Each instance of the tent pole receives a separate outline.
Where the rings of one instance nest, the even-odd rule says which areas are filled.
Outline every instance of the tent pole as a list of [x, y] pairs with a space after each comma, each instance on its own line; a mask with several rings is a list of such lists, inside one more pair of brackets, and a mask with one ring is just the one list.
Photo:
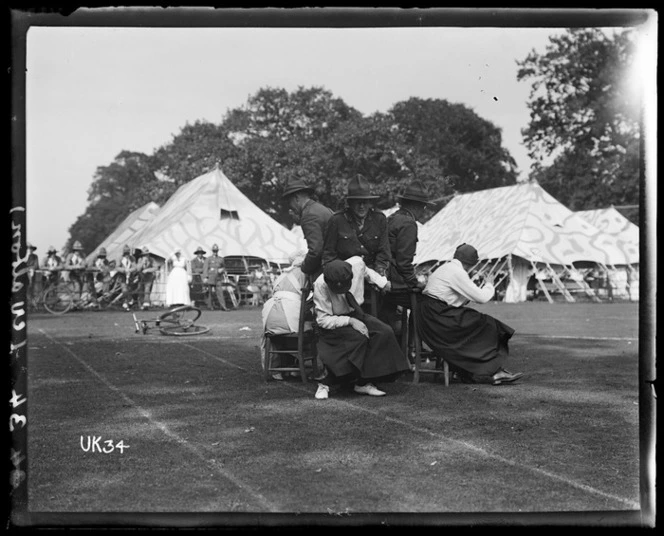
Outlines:
[[[595, 301], [597, 302], [601, 302], [601, 301], [594, 291], [587, 283], [583, 277], [579, 282], [585, 293]], [[576, 270], [572, 262], [571, 267]]]
[[575, 300], [566, 288], [558, 276], [555, 271], [548, 262], [546, 264], [550, 271], [552, 275], [552, 279], [558, 287], [565, 298], [569, 302], [575, 302]]
[[[543, 291], [549, 302], [549, 303], [553, 303], [553, 300], [548, 291], [545, 284], [536, 277], [536, 280], [540, 286]], [[536, 275], [538, 271], [538, 269], [534, 261], [530, 260], [530, 262], [535, 272]]]
[[[513, 254], [509, 253], [506, 258], [508, 270], [508, 274], [503, 277], [500, 281], [499, 284], [504, 279], [509, 276], [509, 281], [508, 285], [514, 282], [514, 275], [513, 266], [512, 255]], [[505, 300], [507, 292], [506, 291], [503, 301]]]

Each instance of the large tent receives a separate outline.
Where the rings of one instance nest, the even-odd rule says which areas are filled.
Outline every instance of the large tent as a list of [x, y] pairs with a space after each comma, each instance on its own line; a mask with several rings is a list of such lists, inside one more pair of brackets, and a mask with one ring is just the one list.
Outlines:
[[590, 262], [602, 266], [630, 265], [638, 262], [638, 246], [621, 241], [598, 229], [557, 201], [536, 182], [530, 182], [458, 195], [422, 227], [414, 263], [419, 264], [450, 260], [457, 246], [467, 242], [477, 248], [484, 268], [498, 271], [498, 263], [509, 273], [509, 284], [505, 293], [505, 301], [521, 301], [525, 300], [527, 280], [542, 267], [546, 268], [567, 299], [574, 301], [560, 281], [560, 273], [576, 274], [574, 263]]
[[159, 205], [153, 202], [150, 202], [129, 214], [104, 241], [97, 246], [86, 258], [86, 262], [89, 264], [93, 263], [96, 258], [99, 251], [102, 247], [106, 249], [108, 260], [118, 260], [122, 255], [122, 251], [123, 247], [131, 242], [133, 236], [137, 234], [140, 230], [154, 218], [159, 209]]
[[639, 227], [631, 222], [613, 207], [609, 208], [575, 212], [581, 217], [600, 230], [611, 235], [624, 242], [639, 245]]
[[263, 211], [246, 197], [224, 174], [217, 168], [196, 178], [180, 187], [163, 206], [155, 218], [130, 240], [129, 245], [136, 248], [148, 246], [151, 253], [165, 259], [172, 255], [176, 249], [181, 249], [185, 257], [191, 257], [199, 245], [207, 249], [216, 243], [222, 256], [253, 256], [276, 262], [287, 262], [290, 254], [300, 246], [298, 237]]

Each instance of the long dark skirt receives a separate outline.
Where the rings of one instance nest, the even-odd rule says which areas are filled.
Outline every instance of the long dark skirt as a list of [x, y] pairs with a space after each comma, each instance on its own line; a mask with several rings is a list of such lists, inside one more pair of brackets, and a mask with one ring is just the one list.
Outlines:
[[409, 363], [403, 354], [392, 330], [389, 326], [371, 315], [366, 315], [363, 320], [369, 331], [369, 339], [350, 326], [346, 326], [332, 330], [320, 329], [318, 344], [318, 356], [328, 369], [337, 377], [345, 377], [349, 375], [360, 378], [387, 381], [393, 381], [401, 373], [409, 369]]
[[485, 380], [505, 366], [508, 356], [508, 342], [516, 330], [494, 318], [468, 307], [454, 307], [434, 298], [423, 296], [418, 306], [418, 334], [437, 354], [450, 364], [451, 368], [470, 373], [476, 381]]

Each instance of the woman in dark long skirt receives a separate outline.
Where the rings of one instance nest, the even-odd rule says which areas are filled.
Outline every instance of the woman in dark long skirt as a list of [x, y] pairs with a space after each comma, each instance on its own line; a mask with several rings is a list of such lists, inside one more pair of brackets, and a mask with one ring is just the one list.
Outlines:
[[383, 396], [387, 394], [374, 386], [375, 382], [392, 382], [403, 372], [409, 370], [409, 365], [390, 326], [362, 311], [361, 304], [363, 298], [365, 277], [383, 289], [389, 284], [385, 277], [366, 267], [362, 259], [356, 256], [343, 261], [334, 260], [326, 264], [322, 275], [314, 282], [314, 299], [317, 323], [319, 327], [318, 355], [325, 366], [328, 375], [320, 381], [316, 395], [316, 399], [327, 399], [330, 385], [353, 383], [355, 392], [372, 396]]
[[467, 381], [497, 385], [512, 382], [522, 377], [523, 373], [511, 373], [505, 369], [508, 356], [508, 342], [515, 330], [497, 319], [466, 306], [468, 302], [486, 303], [494, 296], [495, 288], [490, 282], [479, 288], [470, 278], [468, 272], [478, 263], [478, 254], [473, 246], [463, 244], [455, 250], [454, 259], [444, 264], [430, 275], [419, 306], [418, 331], [421, 338], [428, 345]]

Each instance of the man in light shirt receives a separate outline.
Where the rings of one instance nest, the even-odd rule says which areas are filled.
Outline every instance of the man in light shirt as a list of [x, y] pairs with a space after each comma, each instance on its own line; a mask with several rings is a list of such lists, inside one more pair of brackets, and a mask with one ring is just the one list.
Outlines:
[[365, 265], [361, 257], [356, 256], [343, 260], [335, 259], [324, 265], [324, 271], [314, 282], [314, 300], [317, 324], [319, 328], [318, 355], [326, 368], [327, 376], [320, 381], [315, 397], [319, 399], [327, 399], [330, 386], [355, 382], [354, 392], [371, 396], [385, 396], [385, 392], [378, 389], [373, 382], [393, 382], [403, 372], [409, 370], [409, 365], [390, 326], [363, 311], [361, 305], [364, 299], [364, 279], [384, 290], [389, 290], [390, 285], [387, 279]]
[[522, 377], [523, 373], [512, 373], [504, 369], [508, 356], [508, 342], [515, 330], [500, 321], [467, 306], [468, 302], [487, 303], [493, 296], [496, 290], [490, 280], [481, 289], [471, 280], [469, 273], [478, 261], [478, 253], [472, 245], [462, 244], [456, 249], [453, 260], [444, 264], [430, 275], [418, 308], [418, 332], [422, 340], [432, 348], [435, 353], [447, 361], [452, 369], [460, 374], [463, 380], [472, 383], [488, 383], [495, 385], [510, 383]]

